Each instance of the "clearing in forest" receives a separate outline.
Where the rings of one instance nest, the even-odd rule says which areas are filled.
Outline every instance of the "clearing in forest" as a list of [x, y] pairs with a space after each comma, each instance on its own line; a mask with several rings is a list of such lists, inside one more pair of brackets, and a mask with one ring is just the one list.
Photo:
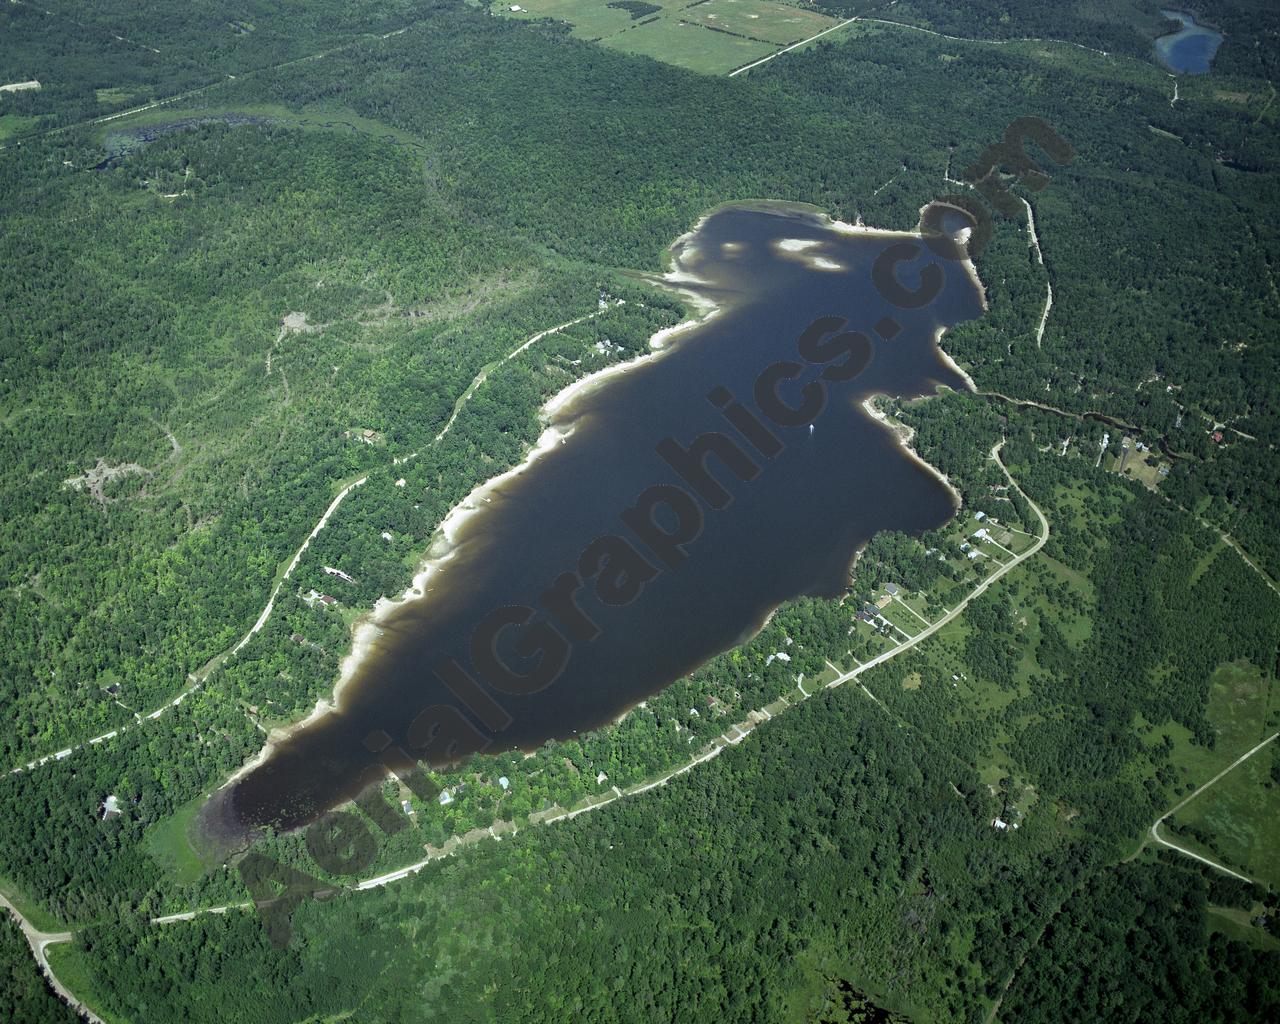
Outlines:
[[832, 17], [772, 0], [562, 0], [522, 0], [518, 3], [502, 2], [491, 6], [495, 14], [522, 19], [550, 18], [568, 23], [577, 37], [629, 53], [639, 54], [705, 74], [723, 74], [777, 51], [780, 47], [805, 39], [837, 24]]
[[[1280, 740], [1248, 759], [1166, 821], [1171, 839], [1257, 879], [1280, 886], [1280, 765]], [[1275, 683], [1246, 661], [1221, 666], [1213, 675], [1207, 716], [1217, 737], [1214, 751], [1200, 750], [1192, 775], [1210, 778], [1210, 768], [1228, 763], [1275, 730], [1280, 721], [1280, 694]], [[1192, 752], [1179, 749], [1174, 752], [1178, 763], [1191, 766]]]
[[716, 30], [754, 39], [785, 45], [808, 38], [837, 24], [835, 19], [811, 10], [806, 10], [771, 0], [705, 0], [680, 10], [680, 17], [686, 21], [695, 22]]

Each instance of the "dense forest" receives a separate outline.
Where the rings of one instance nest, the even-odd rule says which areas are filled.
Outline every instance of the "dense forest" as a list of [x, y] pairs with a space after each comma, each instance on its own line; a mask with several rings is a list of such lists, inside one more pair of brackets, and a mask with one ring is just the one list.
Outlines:
[[[85, 954], [105, 979], [134, 964], [128, 984], [111, 983], [113, 1009], [127, 1014], [142, 1006], [199, 1007], [200, 1019], [230, 1020], [282, 983], [306, 1014], [336, 1013], [355, 1004], [381, 1006], [390, 1019], [425, 1019], [448, 1008], [470, 1019], [552, 1019], [568, 1014], [612, 1019], [780, 1017], [806, 1004], [833, 974], [877, 1002], [928, 1019], [970, 1018], [1028, 948], [1035, 948], [1044, 922], [1083, 880], [1130, 845], [1142, 822], [1160, 812], [1161, 777], [1177, 783], [1163, 748], [1140, 735], [1126, 742], [1066, 717], [1067, 730], [1011, 747], [1010, 780], [990, 789], [978, 777], [1006, 718], [949, 695], [939, 664], [955, 665], [985, 685], [1018, 690], [1017, 717], [1062, 713], [1038, 696], [1038, 679], [1017, 688], [986, 650], [944, 645], [896, 660], [868, 677], [867, 685], [889, 708], [879, 708], [853, 687], [796, 706], [748, 740], [647, 795], [574, 820], [481, 844], [386, 889], [304, 904], [293, 917], [294, 939], [278, 950], [251, 913], [203, 918], [189, 925], [145, 929], [129, 919], [85, 932]], [[1199, 967], [1189, 975], [1208, 1004], [1231, 1008], [1237, 987], [1275, 970], [1274, 961], [1215, 938], [1229, 967], [1215, 979]], [[1039, 641], [996, 624], [993, 635], [1014, 647], [1017, 662], [1040, 653], [1060, 615], [1038, 622]], [[1181, 954], [1193, 965], [1205, 943], [1202, 902], [1189, 904], [1181, 927], [1200, 937]], [[1018, 813], [1023, 829], [1006, 840], [991, 828], [991, 818]], [[1090, 658], [1114, 648], [1124, 634], [1108, 631], [1080, 655]], [[1024, 812], [1008, 810], [1012, 793], [1038, 791], [1038, 804]], [[1029, 576], [995, 603], [1026, 602], [1021, 590], [1042, 586]], [[717, 659], [706, 672], [743, 679], [732, 659]], [[1117, 716], [1140, 696], [1129, 690], [1099, 714]], [[1059, 665], [1045, 682], [1060, 690], [1073, 668]], [[914, 669], [927, 677], [917, 692], [898, 685]], [[1117, 509], [1132, 503], [1123, 487], [1110, 496]], [[1059, 951], [1062, 970], [1082, 963]], [[251, 1019], [282, 1020], [260, 1007]], [[1116, 912], [1132, 928], [1143, 918]], [[551, 978], [536, 965], [556, 964]]]
[[[1227, 33], [1221, 81], [1172, 80], [1148, 61], [1157, 7], [913, 2], [864, 12], [967, 37], [1064, 39], [1136, 58], [1115, 60], [1053, 46], [967, 43], [873, 22], [728, 81], [581, 44], [550, 23], [514, 24], [460, 4], [303, 4], [286, 19], [269, 2], [175, 12], [152, 5], [9, 4], [0, 15], [0, 81], [43, 80], [42, 90], [0, 96], [3, 277], [1, 283], [0, 751], [6, 769], [115, 730], [71, 756], [0, 778], [0, 878], [80, 931], [72, 955], [106, 1009], [123, 1019], [295, 1020], [347, 1013], [385, 1021], [428, 1019], [980, 1019], [1004, 989], [1008, 1019], [1057, 1019], [1073, 1006], [1161, 1015], [1158, 999], [1176, 978], [1188, 1019], [1263, 1020], [1274, 1014], [1276, 957], [1252, 925], [1232, 936], [1205, 923], [1215, 883], [1149, 854], [1117, 869], [1160, 814], [1280, 721], [1260, 697], [1239, 729], [1215, 680], [1232, 663], [1268, 694], [1276, 683], [1280, 606], [1263, 573], [1279, 574], [1274, 207], [1280, 158], [1263, 75], [1276, 54], [1270, 11], [1230, 2], [1203, 8]], [[988, 569], [965, 563], [957, 524], [921, 538], [882, 534], [862, 554], [843, 602], [798, 598], [754, 639], [708, 663], [611, 727], [531, 752], [488, 755], [435, 779], [459, 793], [448, 808], [415, 800], [413, 826], [380, 838], [372, 875], [497, 825], [519, 833], [474, 843], [395, 886], [301, 904], [294, 943], [278, 949], [252, 911], [153, 927], [151, 916], [248, 898], [235, 866], [202, 863], [185, 830], [202, 800], [281, 726], [329, 695], [356, 616], [405, 586], [440, 521], [474, 486], [520, 460], [541, 429], [538, 407], [579, 375], [645, 351], [650, 334], [686, 315], [680, 299], [638, 279], [713, 204], [757, 196], [808, 202], [849, 221], [909, 229], [929, 199], [962, 191], [985, 150], [1023, 115], [1043, 118], [1075, 151], [1068, 163], [1027, 144], [1049, 181], [1039, 192], [1008, 181], [1017, 204], [976, 260], [991, 309], [943, 340], [983, 393], [889, 405], [965, 502], [1031, 536], [1040, 526], [1019, 486], [1052, 524], [1044, 551], [974, 601], [947, 631], [830, 692], [800, 701], [798, 687], [890, 649], [892, 630], [853, 621], [891, 583], [917, 594], [929, 619], [965, 599]], [[590, 801], [673, 770], [766, 706], [786, 709], [735, 746], [647, 794], [544, 828], [535, 820]], [[1115, 422], [1169, 456], [1158, 492], [1106, 470], [1100, 444]], [[18, 933], [6, 930], [3, 1016], [48, 1015]], [[325, 507], [361, 479], [299, 560], [262, 629], [237, 648]], [[257, 852], [331, 883], [300, 835], [264, 837]], [[180, 101], [110, 125], [62, 128], [179, 93]], [[582, 321], [506, 359], [538, 331]], [[388, 783], [389, 807], [412, 795]]]
[[[145, 930], [115, 924], [85, 933], [86, 952], [106, 973], [129, 962], [128, 981], [114, 986], [112, 1008], [127, 1015], [142, 1009], [196, 1013], [206, 1020], [290, 1020], [298, 1015], [336, 1013], [365, 1000], [386, 1008], [387, 1019], [427, 1020], [447, 1011], [464, 1019], [781, 1019], [814, 980], [834, 967], [851, 975], [854, 986], [914, 993], [920, 1010], [962, 1005], [984, 991], [983, 974], [1005, 967], [1024, 938], [1000, 928], [1026, 900], [1052, 893], [1066, 868], [1057, 854], [1045, 856], [990, 840], [991, 798], [966, 766], [877, 713], [852, 689], [788, 713], [756, 743], [738, 747], [639, 801], [498, 844], [488, 844], [399, 886], [325, 904], [308, 904], [294, 919], [300, 933], [287, 950], [272, 949], [255, 917], [241, 913], [177, 928]], [[939, 969], [966, 949], [981, 950], [983, 969]], [[284, 1004], [266, 998], [284, 978], [292, 998]], [[260, 1005], [252, 1018], [238, 1017], [246, 1005]]]
[[271, 0], [236, 0], [231, 4], [174, 6], [153, 0], [140, 4], [108, 0], [88, 7], [65, 0], [15, 0], [0, 11], [0, 81], [39, 80], [40, 91], [14, 94], [0, 110], [21, 119], [18, 134], [76, 124], [173, 96], [201, 92], [212, 84], [399, 31], [436, 5], [406, 0], [359, 0], [342, 4], [322, 3], [292, 4], [286, 10]]
[[1272, 1019], [1280, 1012], [1280, 976], [1276, 954], [1256, 951], [1218, 935], [1205, 933], [1204, 914], [1212, 886], [1198, 871], [1185, 866], [1132, 864], [1099, 874], [1071, 898], [1048, 926], [1042, 943], [1032, 954], [1005, 1004], [1011, 1017], [1030, 1024], [1079, 1017], [1096, 1020], [1249, 1021]]

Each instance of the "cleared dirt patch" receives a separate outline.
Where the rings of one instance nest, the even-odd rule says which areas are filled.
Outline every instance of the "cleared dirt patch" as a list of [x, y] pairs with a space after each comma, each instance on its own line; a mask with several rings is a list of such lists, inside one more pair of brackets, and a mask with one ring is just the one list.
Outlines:
[[95, 466], [82, 475], [66, 479], [63, 485], [78, 491], [87, 489], [96, 501], [105, 504], [108, 500], [104, 489], [115, 480], [134, 474], [151, 475], [151, 471], [136, 463], [109, 464], [105, 459], [98, 457]]

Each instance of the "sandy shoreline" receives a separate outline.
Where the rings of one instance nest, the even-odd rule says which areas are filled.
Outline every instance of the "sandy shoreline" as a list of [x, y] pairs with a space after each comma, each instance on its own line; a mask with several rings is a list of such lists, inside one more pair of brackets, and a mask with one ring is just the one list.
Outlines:
[[[925, 210], [941, 201], [932, 200], [919, 208], [916, 228], [912, 230], [878, 228], [866, 225], [858, 214], [856, 223], [841, 221], [822, 208], [812, 204], [782, 200], [748, 199], [721, 203], [704, 213], [690, 230], [679, 236], [664, 254], [663, 265], [668, 272], [661, 280], [670, 284], [678, 275], [671, 272], [673, 267], [678, 264], [678, 255], [684, 252], [690, 239], [695, 236], [710, 217], [727, 208], [747, 208], [775, 214], [797, 214], [814, 218], [823, 226], [842, 234], [909, 239], [917, 241], [924, 241], [923, 225]], [[967, 256], [964, 260], [959, 261], [969, 275], [979, 294], [983, 312], [987, 312], [989, 308], [985, 287], [971, 258]], [[801, 252], [809, 246], [797, 247], [788, 246], [784, 241], [781, 247], [784, 252]], [[970, 229], [966, 228], [959, 242], [965, 244]]]
[[964, 380], [971, 391], [977, 392], [976, 384], [968, 372], [962, 368], [946, 350], [941, 346], [941, 340], [948, 328], [944, 326], [937, 329], [933, 341], [934, 346], [948, 367]]
[[334, 709], [335, 705], [322, 696], [317, 702], [313, 710], [303, 718], [284, 726], [273, 728], [261, 749], [222, 783], [218, 790], [225, 789], [264, 763], [277, 746], [294, 733], [312, 724]]
[[[758, 200], [746, 205], [754, 205], [766, 210], [772, 207], [777, 210], [808, 214], [817, 218], [823, 225], [841, 234], [907, 239], [924, 241], [923, 223], [925, 211], [937, 201], [930, 201], [919, 208], [916, 230], [881, 229], [863, 224], [860, 213], [856, 224], [838, 220], [822, 209], [807, 204], [764, 201]], [[985, 314], [989, 309], [986, 289], [970, 256], [958, 261], [965, 269], [979, 294], [982, 309]], [[787, 247], [784, 242], [782, 249], [787, 252], [803, 252], [806, 247]], [[959, 244], [967, 243], [969, 229], [965, 228], [958, 239]]]
[[875, 399], [888, 396], [874, 395], [862, 401], [861, 406], [868, 415], [881, 423], [894, 433], [900, 446], [916, 463], [927, 471], [943, 484], [952, 498], [956, 512], [964, 505], [959, 491], [944, 473], [921, 457], [911, 445], [915, 431], [907, 425], [889, 418], [887, 414], [875, 406]]
[[[381, 626], [396, 609], [425, 596], [433, 576], [442, 570], [458, 551], [457, 533], [469, 520], [483, 511], [490, 495], [511, 480], [530, 469], [542, 457], [573, 434], [573, 425], [558, 421], [570, 407], [571, 403], [609, 380], [658, 359], [676, 337], [708, 322], [721, 311], [718, 305], [691, 287], [705, 282], [680, 268], [676, 255], [676, 266], [649, 280], [678, 292], [702, 315], [654, 332], [649, 341], [649, 351], [625, 362], [613, 364], [574, 381], [551, 397], [543, 406], [539, 415], [546, 428], [521, 462], [476, 486], [461, 502], [454, 506], [437, 528], [409, 586], [396, 598], [381, 597], [371, 610], [357, 619], [353, 627], [351, 647], [342, 659], [331, 697], [321, 697], [308, 715], [290, 724], [272, 729], [262, 748], [223, 784], [230, 785], [264, 763], [279, 745], [325, 716], [341, 708], [343, 694], [383, 631]], [[693, 230], [681, 236], [668, 252], [680, 251], [705, 220], [705, 215]]]
[[[704, 214], [690, 230], [677, 238], [663, 256], [664, 274], [643, 276], [653, 283], [680, 293], [699, 316], [657, 331], [648, 340], [649, 351], [625, 362], [613, 364], [572, 382], [546, 401], [539, 413], [545, 429], [521, 462], [472, 489], [448, 514], [435, 531], [410, 584], [398, 598], [381, 598], [369, 612], [357, 619], [353, 627], [351, 647], [340, 662], [338, 679], [329, 698], [320, 697], [312, 711], [300, 720], [272, 729], [260, 751], [227, 779], [224, 788], [263, 764], [277, 747], [299, 731], [342, 707], [342, 696], [383, 631], [381, 626], [397, 608], [425, 597], [433, 575], [442, 571], [458, 550], [457, 532], [488, 503], [488, 496], [519, 475], [572, 435], [573, 426], [564, 419], [575, 401], [613, 378], [659, 359], [676, 338], [705, 324], [721, 313], [721, 307], [698, 287], [707, 283], [683, 267], [682, 259], [698, 252], [690, 241], [712, 215], [724, 206], [755, 206], [765, 210], [797, 212], [817, 217], [823, 225], [840, 233], [923, 240], [920, 232], [884, 230], [838, 221], [818, 208], [800, 204], [758, 201], [724, 204]], [[873, 404], [874, 395], [861, 404], [870, 417], [888, 424], [909, 456], [943, 483], [959, 509], [961, 496], [944, 474], [921, 458], [902, 435]], [[938, 344], [946, 328], [940, 328], [933, 343], [945, 361], [974, 388], [973, 381]], [[980, 293], [984, 312], [987, 307], [985, 290], [970, 259], [963, 261]], [[756, 627], [745, 632], [743, 642], [758, 634], [774, 616], [776, 608], [768, 612]], [[618, 722], [634, 709], [635, 704], [618, 715]], [[856, 563], [861, 551], [856, 553], [850, 567]]]
[[[972, 258], [968, 253], [967, 245], [973, 229], [967, 227], [962, 229], [953, 236], [957, 243], [965, 246], [966, 257], [959, 263], [964, 267], [980, 296], [981, 308], [984, 313], [988, 312], [989, 308], [985, 285], [979, 276]], [[923, 227], [925, 211], [937, 201], [932, 201], [920, 207], [918, 224]], [[964, 212], [960, 207], [945, 203], [937, 203], [941, 205]]]
[[457, 534], [464, 524], [483, 511], [491, 495], [509, 481], [526, 472], [542, 457], [572, 437], [571, 404], [608, 381], [657, 360], [675, 337], [702, 325], [720, 312], [720, 306], [680, 286], [702, 282], [686, 272], [672, 271], [657, 280], [691, 297], [705, 312], [702, 317], [684, 321], [656, 332], [649, 340], [650, 351], [629, 360], [604, 367], [571, 383], [547, 400], [538, 414], [545, 428], [522, 462], [476, 486], [446, 517], [437, 529], [410, 586], [396, 599], [382, 598], [357, 630], [351, 651], [343, 658], [333, 706], [340, 706], [341, 691], [353, 676], [380, 632], [378, 626], [396, 608], [425, 596], [431, 575], [439, 571], [456, 553], [458, 546]]

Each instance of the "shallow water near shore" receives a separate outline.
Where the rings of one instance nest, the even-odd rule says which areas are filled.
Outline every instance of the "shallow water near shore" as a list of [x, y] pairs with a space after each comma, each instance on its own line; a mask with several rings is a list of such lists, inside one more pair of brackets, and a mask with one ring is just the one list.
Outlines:
[[[262, 827], [297, 828], [350, 799], [386, 772], [365, 742], [373, 734], [436, 766], [479, 752], [530, 748], [604, 725], [638, 702], [753, 634], [779, 604], [801, 595], [839, 596], [856, 552], [880, 529], [916, 533], [943, 525], [955, 512], [954, 492], [861, 405], [872, 395], [915, 397], [968, 384], [934, 342], [941, 329], [982, 314], [981, 289], [966, 266], [938, 257], [907, 235], [857, 231], [796, 205], [753, 203], [720, 207], [673, 246], [673, 281], [719, 307], [716, 313], [665, 341], [658, 355], [578, 387], [548, 405], [546, 445], [532, 464], [487, 486], [473, 513], [453, 519], [444, 569], [419, 578], [425, 592], [380, 610], [359, 661], [351, 662], [335, 709], [318, 715], [271, 746], [263, 758], [215, 796], [202, 815], [205, 834], [229, 845]], [[872, 283], [872, 264], [889, 246], [913, 244], [918, 255], [897, 266], [897, 279], [914, 289], [926, 264], [939, 267], [941, 291], [918, 310], [890, 305]], [[654, 537], [687, 525], [679, 508], [652, 504], [647, 537], [623, 516], [654, 486], [683, 491], [702, 521], [696, 535], [677, 548]], [[685, 449], [706, 432], [719, 432], [747, 459], [708, 457], [709, 479], [691, 462], [678, 474], [664, 440]], [[786, 426], [762, 411], [761, 376], [768, 377], [779, 400], [794, 408], [821, 392], [821, 412]], [[727, 410], [730, 395], [776, 440], [747, 436]], [[571, 603], [547, 593], [566, 574], [577, 574]], [[507, 620], [492, 643], [474, 641], [483, 621]], [[546, 685], [521, 682], [554, 664], [560, 668]]]

